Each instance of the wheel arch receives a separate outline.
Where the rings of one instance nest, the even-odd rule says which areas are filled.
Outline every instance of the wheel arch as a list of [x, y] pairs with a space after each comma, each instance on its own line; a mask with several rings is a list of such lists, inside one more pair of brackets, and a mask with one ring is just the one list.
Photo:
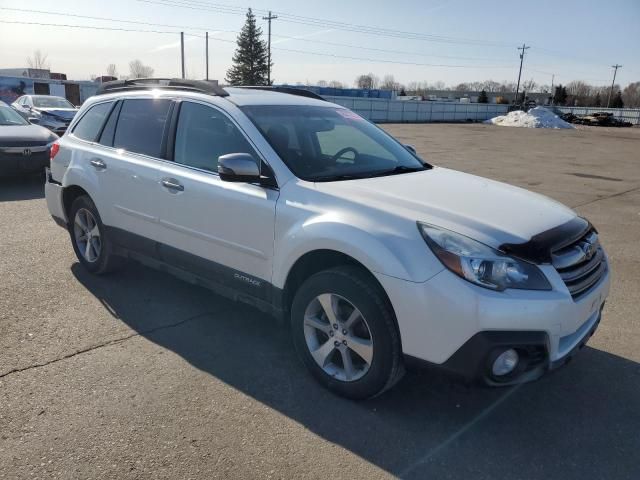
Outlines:
[[81, 196], [85, 195], [91, 198], [90, 194], [83, 188], [77, 185], [71, 185], [64, 188], [62, 195], [63, 206], [66, 217], [68, 222], [72, 223], [72, 219], [69, 217], [71, 206], [76, 199]]
[[396, 316], [391, 302], [385, 290], [371, 270], [359, 261], [348, 254], [334, 250], [328, 249], [317, 249], [306, 253], [297, 259], [290, 269], [287, 275], [282, 292], [282, 311], [289, 312], [296, 292], [306, 279], [319, 272], [340, 266], [352, 266], [361, 270], [378, 290], [393, 313], [394, 321], [398, 329]]

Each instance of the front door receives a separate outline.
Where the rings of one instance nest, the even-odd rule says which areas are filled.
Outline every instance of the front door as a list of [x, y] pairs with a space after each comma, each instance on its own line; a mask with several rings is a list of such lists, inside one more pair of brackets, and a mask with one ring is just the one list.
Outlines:
[[217, 174], [217, 160], [219, 156], [231, 153], [250, 153], [258, 162], [261, 158], [234, 122], [220, 110], [209, 105], [184, 100], [180, 104], [174, 146], [168, 154], [175, 161], [164, 163], [158, 183], [159, 193], [155, 198], [161, 230], [158, 238], [160, 254], [165, 261], [256, 297], [268, 300], [271, 292], [270, 288], [277, 190], [254, 184], [223, 182]]

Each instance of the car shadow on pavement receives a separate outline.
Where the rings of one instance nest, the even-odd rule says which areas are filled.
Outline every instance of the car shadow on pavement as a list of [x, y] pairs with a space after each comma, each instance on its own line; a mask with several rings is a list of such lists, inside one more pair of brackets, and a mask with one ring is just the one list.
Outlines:
[[0, 178], [0, 202], [7, 201], [13, 201], [28, 200], [44, 198], [44, 177], [40, 175], [31, 175], [27, 176], [11, 177]]
[[144, 307], [135, 294], [141, 284], [145, 285], [145, 302], [166, 302], [168, 294], [180, 306], [181, 297], [171, 285], [179, 281], [134, 264], [109, 277], [93, 277], [77, 263], [71, 269], [78, 280], [114, 314], [114, 321], [123, 321], [148, 340], [177, 354], [192, 365], [297, 422], [321, 438], [345, 448], [389, 473], [405, 478], [640, 478], [637, 453], [640, 447], [640, 364], [588, 346], [567, 366], [533, 383], [513, 388], [492, 389], [467, 385], [435, 369], [412, 371], [392, 390], [370, 401], [354, 402], [337, 397], [318, 386], [296, 358], [287, 329], [272, 318], [248, 306], [221, 299], [203, 288], [196, 297], [204, 312], [214, 312], [178, 324], [178, 318], [140, 318]]

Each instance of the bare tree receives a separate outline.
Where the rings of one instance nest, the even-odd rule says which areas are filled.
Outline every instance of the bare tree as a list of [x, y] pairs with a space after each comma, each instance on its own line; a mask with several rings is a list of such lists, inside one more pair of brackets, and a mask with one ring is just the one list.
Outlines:
[[333, 80], [328, 83], [328, 85], [329, 87], [334, 88], [344, 88], [343, 84], [339, 81]]
[[355, 83], [358, 88], [369, 89], [374, 89], [378, 87], [379, 83], [379, 78], [372, 73], [368, 73], [370, 74], [361, 75], [357, 77]]
[[47, 62], [48, 55], [43, 53], [38, 48], [33, 54], [33, 56], [27, 58], [26, 60], [29, 67], [33, 69], [49, 69], [50, 65], [48, 61]]
[[622, 95], [623, 100], [625, 106], [630, 107], [640, 107], [640, 81], [631, 83], [623, 90]]
[[106, 74], [107, 76], [118, 77], [118, 73], [116, 65], [112, 63], [113, 64], [109, 64], [106, 68]]
[[389, 75], [385, 75], [380, 85], [380, 88], [384, 90], [392, 90], [392, 91], [401, 89], [400, 88], [400, 84], [399, 83], [395, 81], [395, 79], [393, 75], [387, 74]]
[[327, 86], [327, 82], [324, 80], [320, 80], [317, 82], [317, 86], [321, 87], [325, 87]]
[[535, 92], [538, 85], [533, 79], [529, 79], [531, 80], [525, 81], [522, 83], [522, 87], [525, 92]]
[[130, 75], [131, 78], [147, 78], [152, 77], [154, 73], [154, 69], [152, 67], [144, 65], [140, 60], [136, 59], [129, 63]]

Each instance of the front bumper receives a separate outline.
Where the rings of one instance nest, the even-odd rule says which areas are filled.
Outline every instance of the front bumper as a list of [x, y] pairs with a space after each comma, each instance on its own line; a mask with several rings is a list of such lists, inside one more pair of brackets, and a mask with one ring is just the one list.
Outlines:
[[[479, 380], [487, 385], [496, 386], [504, 386], [528, 382], [538, 379], [546, 372], [560, 367], [568, 363], [578, 351], [582, 349], [595, 332], [599, 324], [603, 305], [600, 310], [587, 320], [582, 327], [572, 335], [567, 336], [566, 340], [571, 346], [552, 362], [549, 355], [549, 338], [546, 333], [533, 331], [527, 332], [491, 331], [480, 332], [467, 341], [457, 352], [440, 367], [460, 375], [469, 380]], [[493, 376], [491, 372], [492, 363], [498, 355], [508, 349], [514, 349], [518, 352], [520, 359], [518, 366], [513, 373], [500, 377]]]
[[[497, 292], [481, 288], [463, 280], [447, 270], [443, 270], [425, 283], [410, 282], [379, 274], [375, 274], [387, 293], [395, 311], [405, 356], [411, 359], [438, 365], [461, 373], [466, 377], [475, 377], [491, 384], [507, 384], [536, 379], [546, 371], [563, 365], [585, 344], [599, 324], [602, 309], [609, 292], [610, 272], [606, 272], [596, 285], [578, 299], [573, 299], [556, 272], [547, 269], [546, 273], [552, 284], [552, 291], [509, 290]], [[499, 381], [490, 378], [487, 366], [496, 350], [501, 347], [520, 349], [533, 359], [518, 377]]]
[[12, 147], [0, 148], [0, 175], [5, 176], [22, 175], [43, 172], [45, 167], [49, 166], [49, 146], [39, 146], [37, 147]]

